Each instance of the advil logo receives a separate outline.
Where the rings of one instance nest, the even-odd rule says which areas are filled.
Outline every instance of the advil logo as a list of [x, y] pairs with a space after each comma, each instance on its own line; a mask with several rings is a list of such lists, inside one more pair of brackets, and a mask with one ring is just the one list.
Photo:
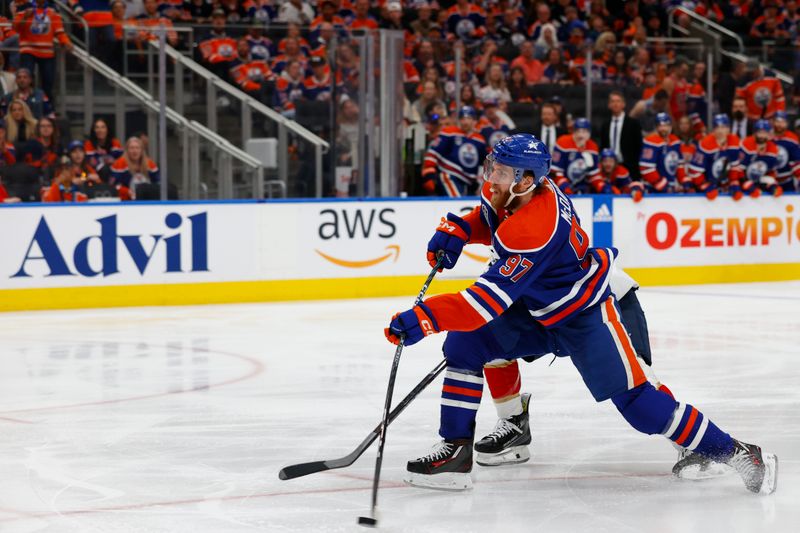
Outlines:
[[784, 235], [788, 244], [800, 241], [800, 220], [795, 220], [791, 215], [794, 209], [793, 205], [786, 205], [786, 211], [788, 215], [784, 218], [776, 217], [749, 217], [676, 219], [672, 214], [664, 212], [654, 213], [646, 222], [646, 238], [649, 245], [656, 250], [665, 250], [677, 246], [681, 248], [763, 246], [768, 246], [772, 240]]
[[[18, 271], [10, 277], [32, 277], [26, 272], [26, 267], [30, 261], [45, 261], [50, 271], [47, 276], [68, 276], [79, 275], [89, 277], [100, 275], [107, 277], [119, 272], [118, 261], [118, 241], [121, 241], [137, 268], [140, 274], [144, 274], [159, 243], [163, 242], [166, 249], [166, 272], [182, 272], [181, 249], [181, 232], [167, 237], [160, 234], [150, 235], [153, 241], [148, 252], [142, 242], [142, 235], [119, 235], [117, 228], [117, 214], [95, 220], [100, 224], [100, 235], [91, 235], [80, 240], [73, 251], [72, 256], [75, 273], [68, 263], [44, 216], [41, 217]], [[207, 213], [200, 213], [188, 217], [191, 229], [191, 272], [208, 271]], [[102, 263], [96, 270], [89, 262], [89, 245], [92, 240], [99, 240], [102, 252]], [[183, 218], [178, 213], [168, 213], [163, 221], [169, 229], [177, 229], [182, 226]], [[42, 255], [32, 255], [35, 244], [39, 249]]]
[[[358, 209], [353, 212], [342, 210], [325, 209], [320, 212], [320, 216], [326, 219], [318, 226], [318, 235], [322, 240], [343, 239], [352, 240], [358, 238], [369, 239], [375, 231], [379, 239], [391, 239], [396, 233], [396, 226], [388, 217], [396, 211], [392, 208], [366, 210]], [[379, 264], [394, 256], [394, 263], [398, 259], [400, 251], [399, 245], [388, 245], [384, 249], [389, 251], [376, 257], [365, 259], [353, 259], [337, 257], [317, 249], [314, 251], [322, 258], [338, 266], [349, 268], [365, 268]]]

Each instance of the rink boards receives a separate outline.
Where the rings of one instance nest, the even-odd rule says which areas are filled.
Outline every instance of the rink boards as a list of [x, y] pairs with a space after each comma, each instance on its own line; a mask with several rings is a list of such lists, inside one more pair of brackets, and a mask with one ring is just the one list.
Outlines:
[[[26, 204], [0, 207], [0, 310], [187, 304], [389, 296], [415, 293], [428, 269], [425, 259], [426, 243], [445, 212], [466, 213], [477, 203], [474, 199], [459, 200], [393, 199], [360, 201], [284, 201], [148, 202], [71, 205]], [[765, 281], [800, 279], [800, 196], [788, 195], [781, 198], [744, 199], [738, 203], [724, 196], [711, 203], [703, 197], [668, 196], [648, 197], [638, 204], [625, 197], [587, 196], [573, 199], [575, 208], [594, 246], [615, 246], [621, 250], [619, 264], [644, 285]], [[489, 253], [487, 247], [469, 244], [456, 269], [440, 274], [431, 292], [461, 289], [484, 270]]]

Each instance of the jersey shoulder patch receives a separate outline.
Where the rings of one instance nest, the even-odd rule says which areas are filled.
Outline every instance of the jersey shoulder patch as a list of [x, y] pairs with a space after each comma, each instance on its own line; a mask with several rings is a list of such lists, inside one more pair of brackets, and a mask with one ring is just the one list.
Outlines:
[[557, 232], [559, 217], [559, 208], [556, 193], [550, 185], [545, 185], [546, 191], [536, 192], [530, 202], [513, 215], [501, 223], [495, 234], [496, 239], [506, 251], [516, 253], [529, 253], [539, 251], [552, 241]]

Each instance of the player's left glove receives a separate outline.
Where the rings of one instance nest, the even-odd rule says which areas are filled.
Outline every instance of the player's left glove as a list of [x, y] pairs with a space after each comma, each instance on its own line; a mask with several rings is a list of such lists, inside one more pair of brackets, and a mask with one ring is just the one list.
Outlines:
[[439, 332], [438, 327], [429, 308], [423, 302], [413, 308], [404, 312], [395, 314], [392, 318], [389, 327], [384, 329], [385, 337], [392, 343], [396, 345], [400, 343], [401, 339], [405, 338], [404, 345], [409, 346], [415, 344], [425, 337]]
[[[428, 243], [427, 252], [427, 258], [429, 263], [433, 268], [437, 263], [437, 253], [442, 250], [444, 254], [442, 262], [442, 267], [448, 269], [452, 269], [455, 265], [462, 251], [464, 245], [469, 239], [471, 233], [471, 229], [468, 223], [456, 215], [448, 213], [446, 218], [443, 217], [434, 235]], [[438, 269], [441, 273], [442, 268]]]

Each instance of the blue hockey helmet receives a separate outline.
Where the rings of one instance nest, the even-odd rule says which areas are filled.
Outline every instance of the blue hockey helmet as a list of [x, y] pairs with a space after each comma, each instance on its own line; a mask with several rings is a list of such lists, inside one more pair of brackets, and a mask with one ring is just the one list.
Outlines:
[[[534, 176], [534, 182], [539, 183], [550, 171], [551, 156], [546, 145], [532, 134], [518, 133], [504, 138], [497, 142], [492, 149], [492, 153], [487, 156], [484, 166], [484, 179], [488, 181], [514, 183], [521, 181], [525, 172], [529, 170]], [[513, 172], [498, 177], [494, 171], [494, 164], [501, 164], [511, 168]]]
[[616, 160], [617, 156], [614, 150], [609, 148], [606, 148], [601, 151], [600, 156], [600, 160], [607, 158], [613, 158]]
[[656, 120], [656, 125], [668, 124], [672, 125], [672, 120], [669, 114], [665, 112], [661, 112], [656, 115], [655, 121]]
[[753, 128], [753, 132], [763, 130], [768, 132], [772, 131], [772, 127], [769, 121], [765, 119], [760, 119], [755, 121]]
[[472, 118], [478, 120], [478, 114], [475, 108], [471, 106], [465, 105], [459, 109], [458, 116], [459, 119], [467, 117]]
[[776, 111], [774, 116], [774, 120], [783, 120], [788, 122], [789, 118], [788, 113], [785, 112], [787, 111], [779, 110], [777, 111]]
[[729, 117], [725, 114], [720, 114], [714, 115], [713, 120], [713, 125], [715, 128], [724, 126], [725, 127], [730, 127], [730, 121]]
[[575, 119], [574, 124], [574, 130], [581, 129], [591, 130], [591, 125], [589, 121], [589, 120], [584, 117], [579, 117]]

